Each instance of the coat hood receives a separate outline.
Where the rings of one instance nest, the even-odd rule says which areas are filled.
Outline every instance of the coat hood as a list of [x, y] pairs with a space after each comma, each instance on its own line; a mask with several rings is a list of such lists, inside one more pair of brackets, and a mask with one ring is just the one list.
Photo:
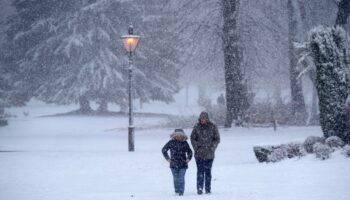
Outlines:
[[201, 112], [199, 116], [198, 121], [200, 121], [200, 119], [205, 119], [209, 122], [210, 121], [209, 116], [210, 115], [206, 112], [205, 111]]
[[181, 132], [175, 132], [170, 135], [171, 139], [172, 139], [179, 141], [186, 141], [188, 138], [186, 134]]

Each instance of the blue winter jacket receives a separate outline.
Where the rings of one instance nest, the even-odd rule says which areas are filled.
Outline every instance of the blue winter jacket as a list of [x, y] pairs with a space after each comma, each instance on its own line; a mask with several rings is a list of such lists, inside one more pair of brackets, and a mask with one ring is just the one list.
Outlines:
[[[171, 140], [165, 144], [166, 145], [162, 148], [162, 152], [165, 159], [170, 160], [170, 168], [174, 168], [179, 169], [184, 168], [188, 168], [188, 164], [187, 164], [186, 160], [191, 160], [192, 156], [192, 151], [187, 141], [186, 142], [187, 136], [181, 137], [183, 136], [175, 135], [173, 134]], [[169, 158], [168, 152], [170, 149], [170, 156]]]

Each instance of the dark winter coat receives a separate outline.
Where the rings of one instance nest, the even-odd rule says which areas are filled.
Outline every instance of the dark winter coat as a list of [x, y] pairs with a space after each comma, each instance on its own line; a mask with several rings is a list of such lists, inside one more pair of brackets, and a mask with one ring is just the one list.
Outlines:
[[194, 154], [196, 158], [207, 159], [214, 159], [215, 155], [215, 151], [217, 147], [220, 142], [220, 136], [216, 125], [209, 121], [209, 118], [207, 124], [204, 125], [199, 122], [194, 126], [191, 136], [191, 143], [194, 149]]
[[[166, 160], [170, 160], [170, 168], [174, 168], [179, 169], [184, 168], [188, 168], [188, 164], [187, 164], [186, 160], [191, 160], [192, 156], [192, 151], [187, 141], [187, 136], [181, 133], [173, 133], [171, 136], [172, 139], [168, 142], [165, 145], [162, 149], [162, 151], [163, 155]], [[169, 158], [168, 152], [170, 149], [170, 156]]]

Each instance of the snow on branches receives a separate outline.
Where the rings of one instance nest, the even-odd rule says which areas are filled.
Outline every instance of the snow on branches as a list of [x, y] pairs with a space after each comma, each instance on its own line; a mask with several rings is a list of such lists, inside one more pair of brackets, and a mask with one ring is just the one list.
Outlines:
[[[296, 47], [300, 53], [299, 63], [310, 57], [315, 65], [315, 82], [319, 97], [320, 115], [320, 123], [325, 136], [338, 136], [346, 142], [350, 142], [350, 135], [346, 123], [347, 115], [345, 111], [345, 102], [350, 92], [349, 40], [347, 35], [343, 28], [339, 26], [333, 27], [326, 27], [320, 26], [311, 30], [309, 33], [308, 41], [303, 44], [296, 45]], [[306, 69], [302, 72], [309, 71], [314, 69]]]

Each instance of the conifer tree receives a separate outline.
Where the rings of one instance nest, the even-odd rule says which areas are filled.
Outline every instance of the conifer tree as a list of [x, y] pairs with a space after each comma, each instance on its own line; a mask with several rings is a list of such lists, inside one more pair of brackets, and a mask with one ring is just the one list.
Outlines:
[[320, 122], [325, 137], [334, 136], [338, 136], [348, 143], [350, 141], [349, 132], [346, 126], [346, 118], [344, 109], [346, 100], [350, 93], [350, 81], [349, 48], [349, 42], [344, 29], [338, 26], [330, 28], [318, 27], [311, 31], [309, 39], [309, 47], [316, 66], [316, 86], [319, 98]]

